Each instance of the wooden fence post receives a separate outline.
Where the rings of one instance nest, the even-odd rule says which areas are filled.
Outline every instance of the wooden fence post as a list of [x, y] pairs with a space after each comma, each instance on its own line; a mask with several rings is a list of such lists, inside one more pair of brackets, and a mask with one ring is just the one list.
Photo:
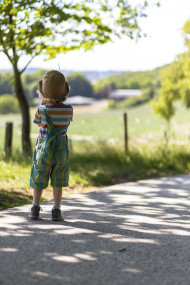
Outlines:
[[124, 140], [125, 150], [126, 154], [128, 150], [128, 127], [127, 129], [128, 126], [127, 113], [124, 113]]
[[6, 122], [6, 126], [5, 141], [5, 148], [4, 146], [5, 154], [7, 155], [11, 154], [12, 144], [12, 137], [13, 127], [13, 123], [9, 122]]

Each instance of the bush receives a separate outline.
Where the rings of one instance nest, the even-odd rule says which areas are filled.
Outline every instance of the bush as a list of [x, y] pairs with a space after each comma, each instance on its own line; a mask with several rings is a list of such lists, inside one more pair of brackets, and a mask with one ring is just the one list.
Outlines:
[[0, 97], [0, 114], [17, 113], [19, 112], [19, 107], [17, 99], [12, 95], [8, 94], [6, 94], [1, 96]]
[[115, 101], [111, 99], [109, 100], [108, 101], [108, 109], [116, 109], [117, 107], [117, 105]]
[[118, 104], [118, 107], [121, 108], [127, 108], [134, 107], [147, 103], [149, 100], [150, 102], [150, 99], [148, 95], [146, 94], [142, 94], [144, 95], [133, 97], [127, 98], [126, 100]]

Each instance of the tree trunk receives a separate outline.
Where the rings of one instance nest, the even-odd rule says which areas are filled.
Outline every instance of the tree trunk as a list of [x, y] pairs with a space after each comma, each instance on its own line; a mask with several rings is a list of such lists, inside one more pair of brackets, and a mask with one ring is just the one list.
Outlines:
[[21, 75], [19, 72], [17, 65], [15, 63], [14, 68], [14, 72], [15, 86], [15, 90], [17, 98], [18, 99], [22, 117], [22, 146], [23, 152], [27, 153], [31, 151], [30, 132], [30, 123], [29, 106], [25, 96], [21, 80]]

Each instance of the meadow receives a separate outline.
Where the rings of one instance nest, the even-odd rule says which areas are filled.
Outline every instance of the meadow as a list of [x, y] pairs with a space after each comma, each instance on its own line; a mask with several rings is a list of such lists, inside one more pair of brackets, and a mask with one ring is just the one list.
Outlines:
[[[168, 129], [167, 122], [153, 113], [151, 106], [147, 105], [137, 107], [126, 110], [93, 110], [93, 112], [76, 112], [74, 107], [74, 117], [69, 128], [68, 135], [73, 136], [79, 135], [80, 136], [91, 136], [98, 141], [106, 141], [111, 138], [121, 142], [123, 141], [124, 132], [123, 127], [123, 113], [127, 111], [128, 117], [128, 132], [130, 141], [133, 142], [144, 141], [157, 142], [158, 139], [163, 140], [164, 131]], [[176, 106], [177, 110], [176, 114], [171, 121], [171, 132], [173, 137], [175, 136], [177, 141], [178, 139], [183, 141], [188, 139], [190, 134], [190, 112], [182, 104], [178, 103]], [[13, 144], [14, 148], [20, 148], [21, 146], [20, 140], [21, 128], [21, 118], [20, 114], [11, 114], [9, 115], [0, 115], [0, 134], [1, 138], [0, 145], [0, 149], [3, 149], [5, 130], [5, 125], [6, 121], [10, 121], [14, 123], [14, 129]], [[38, 131], [38, 126], [31, 123], [32, 143], [35, 144], [36, 138]], [[31, 108], [31, 122], [34, 115], [36, 108]]]
[[[189, 111], [185, 109], [182, 105], [177, 104], [177, 112], [171, 123], [172, 143], [168, 144], [164, 137], [164, 132], [167, 128], [167, 123], [155, 115], [152, 111], [151, 107], [147, 105], [126, 110], [96, 110], [89, 112], [78, 112], [77, 108], [68, 133], [72, 140], [72, 146], [70, 152], [70, 187], [64, 190], [64, 195], [97, 189], [103, 186], [118, 183], [154, 177], [165, 176], [188, 173], [190, 168], [189, 126], [190, 116]], [[21, 118], [19, 114], [0, 115], [0, 209], [28, 203], [30, 203], [32, 198], [31, 191], [29, 187], [29, 179], [32, 160], [31, 156], [24, 156], [21, 151]], [[5, 157], [3, 149], [4, 145], [5, 121], [12, 121], [14, 125], [13, 148], [12, 157]], [[128, 126], [129, 130], [129, 152], [125, 154], [123, 140], [123, 115], [124, 111], [128, 113], [129, 122]], [[33, 124], [31, 129], [33, 148], [35, 144], [38, 131], [38, 127]], [[43, 196], [46, 199], [52, 199], [52, 194], [51, 187], [48, 187]], [[76, 135], [83, 136], [84, 140], [80, 141], [72, 139]], [[31, 109], [31, 119], [34, 115], [36, 109]], [[85, 140], [85, 136], [92, 137], [90, 141]], [[108, 139], [114, 138], [111, 143]]]

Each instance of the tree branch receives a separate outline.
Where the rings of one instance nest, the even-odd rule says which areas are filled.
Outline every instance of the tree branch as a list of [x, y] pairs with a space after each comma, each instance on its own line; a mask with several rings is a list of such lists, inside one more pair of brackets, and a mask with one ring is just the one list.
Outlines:
[[[9, 60], [12, 64], [12, 60], [9, 54], [8, 53], [8, 52], [5, 47], [5, 44], [1, 36], [0, 38], [0, 42], [3, 48], [3, 50], [2, 50], [4, 54], [8, 57]], [[0, 29], [0, 31], [1, 31], [1, 30]]]
[[19, 73], [22, 74], [26, 69], [36, 55], [32, 56], [31, 58], [25, 66]]
[[26, 69], [33, 59], [33, 58], [37, 56], [41, 53], [41, 49], [40, 51], [34, 54], [25, 66], [19, 73], [22, 74]]
[[[8, 58], [12, 65], [12, 59], [10, 55], [9, 55], [7, 50], [4, 48], [3, 44], [2, 44], [3, 48], [3, 52]], [[0, 42], [2, 43], [2, 41]]]

